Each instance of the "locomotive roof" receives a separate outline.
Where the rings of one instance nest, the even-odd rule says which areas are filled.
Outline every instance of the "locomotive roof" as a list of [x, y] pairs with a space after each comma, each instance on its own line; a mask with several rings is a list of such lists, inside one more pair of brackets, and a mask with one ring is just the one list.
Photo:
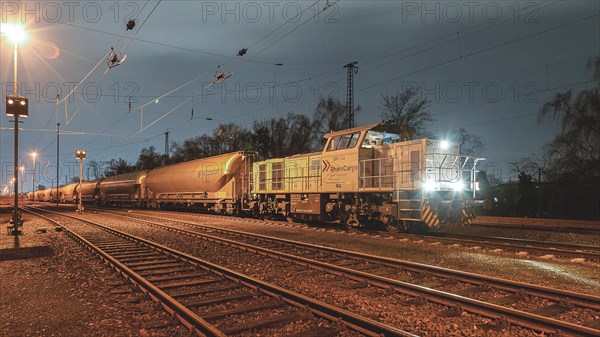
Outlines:
[[332, 138], [340, 135], [364, 131], [371, 129], [381, 124], [380, 122], [376, 123], [368, 124], [363, 126], [347, 129], [337, 131], [333, 131], [328, 133], [323, 136], [326, 138]]
[[412, 135], [417, 131], [413, 128], [397, 124], [379, 122], [353, 128], [329, 132], [323, 136], [327, 139], [346, 134], [359, 132], [366, 131], [373, 129], [380, 132], [397, 133], [406, 134], [408, 138], [412, 138]]

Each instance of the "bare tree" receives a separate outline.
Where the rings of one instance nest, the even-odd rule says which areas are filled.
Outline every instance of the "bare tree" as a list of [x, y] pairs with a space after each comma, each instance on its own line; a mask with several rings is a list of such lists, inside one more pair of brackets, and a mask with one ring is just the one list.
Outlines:
[[419, 90], [415, 88], [409, 88], [402, 92], [398, 92], [391, 94], [386, 93], [381, 95], [382, 100], [380, 104], [380, 114], [386, 123], [392, 123], [415, 128], [418, 136], [422, 136], [426, 133], [425, 129], [430, 122], [434, 121], [433, 115], [426, 110], [430, 103], [427, 98], [419, 97]]
[[529, 157], [524, 157], [517, 161], [510, 162], [509, 165], [512, 172], [517, 175], [521, 175], [524, 174], [531, 177], [533, 181], [542, 182], [543, 178], [547, 175], [547, 171], [549, 164], [550, 158], [550, 154], [546, 148], [545, 150], [540, 153], [532, 153]]
[[93, 179], [96, 180], [104, 178], [104, 174], [101, 163], [98, 162], [94, 160], [90, 160], [87, 164], [88, 168], [91, 168]]
[[[567, 175], [581, 183], [587, 184], [600, 182], [600, 84], [593, 88], [582, 91], [576, 95], [570, 90], [566, 92], [556, 94], [553, 100], [543, 105], [540, 111], [540, 121], [545, 119], [560, 120], [562, 127], [562, 131], [549, 146], [549, 151], [552, 156], [552, 166], [557, 174]], [[600, 82], [600, 57], [596, 57], [588, 64], [594, 68], [594, 78]]]
[[128, 162], [121, 158], [117, 159], [119, 160], [113, 159], [111, 159], [108, 163], [108, 167], [105, 169], [104, 174], [106, 177], [113, 176], [119, 174], [125, 173], [132, 172], [136, 170], [136, 166], [134, 165], [129, 164]]
[[[324, 98], [322, 96], [315, 109], [313, 118], [312, 129], [312, 136], [316, 143], [322, 143], [323, 141], [322, 136], [328, 132], [346, 129], [348, 124], [347, 106], [337, 99], [330, 97]], [[357, 113], [362, 109], [359, 105], [355, 109], [355, 113]]]
[[460, 153], [467, 156], [478, 156], [482, 155], [485, 147], [483, 141], [481, 137], [470, 132], [464, 128], [460, 128], [460, 129], [452, 131], [452, 138], [456, 139], [459, 145]]

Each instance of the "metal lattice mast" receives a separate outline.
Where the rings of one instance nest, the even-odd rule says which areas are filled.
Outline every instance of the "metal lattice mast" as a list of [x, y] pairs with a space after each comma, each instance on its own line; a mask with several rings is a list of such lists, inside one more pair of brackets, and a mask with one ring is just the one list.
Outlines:
[[169, 133], [170, 133], [168, 129], [167, 130], [165, 133], [165, 144], [164, 151], [165, 156], [168, 156], [169, 154]]
[[347, 106], [348, 112], [347, 114], [348, 128], [353, 128], [355, 124], [354, 121], [355, 118], [354, 113], [354, 94], [353, 81], [354, 83], [353, 75], [358, 72], [358, 67], [356, 67], [357, 62], [351, 62], [342, 67], [347, 69]]

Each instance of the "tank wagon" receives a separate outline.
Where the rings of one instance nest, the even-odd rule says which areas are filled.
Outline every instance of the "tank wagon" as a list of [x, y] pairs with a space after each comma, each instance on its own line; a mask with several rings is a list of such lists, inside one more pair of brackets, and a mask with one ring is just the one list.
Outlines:
[[242, 197], [247, 194], [249, 171], [252, 166], [253, 153], [243, 152], [234, 152], [226, 154], [180, 163], [150, 170], [147, 174], [145, 182], [147, 187], [148, 207], [158, 208], [162, 205], [167, 206], [188, 206], [221, 213], [233, 214], [238, 212], [243, 206]]
[[75, 203], [78, 201], [78, 197], [76, 193], [75, 192], [76, 187], [80, 184], [77, 183], [67, 185], [59, 187], [59, 201], [62, 203]]
[[110, 206], [128, 205], [138, 207], [144, 206], [146, 195], [145, 181], [147, 172], [145, 171], [135, 171], [135, 172], [120, 174], [106, 178], [98, 183], [97, 198], [101, 205]]
[[380, 222], [392, 230], [405, 229], [423, 224], [432, 229], [439, 229], [443, 221], [461, 221], [468, 224], [474, 216], [470, 202], [476, 189], [477, 164], [484, 158], [461, 156], [458, 145], [450, 145], [442, 141], [430, 139], [409, 140], [413, 130], [394, 125], [377, 123], [355, 128], [325, 134], [326, 142], [322, 152], [272, 159], [254, 163], [251, 182], [251, 190], [254, 197], [253, 206], [262, 214], [278, 214], [291, 218], [312, 221], [338, 222], [350, 227], [372, 222]]
[[46, 191], [49, 191], [47, 190], [39, 190], [34, 192], [35, 194], [35, 200], [38, 201], [46, 201]]
[[58, 199], [58, 192], [57, 188], [51, 188], [47, 190], [46, 189], [47, 193], [45, 193], [45, 201], [57, 201]]
[[96, 181], [82, 182], [81, 189], [79, 185], [75, 188], [75, 192], [78, 197], [81, 195], [83, 202], [88, 203], [98, 203], [99, 195], [98, 196], [99, 189], [99, 185], [102, 180], [98, 180]]

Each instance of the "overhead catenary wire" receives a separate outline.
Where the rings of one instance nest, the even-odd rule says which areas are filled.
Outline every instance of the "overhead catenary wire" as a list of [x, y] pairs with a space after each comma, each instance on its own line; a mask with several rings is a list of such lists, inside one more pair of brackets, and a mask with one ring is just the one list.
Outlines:
[[[154, 101], [159, 100], [194, 83], [203, 78], [207, 76], [211, 72], [209, 71], [205, 72], [189, 81], [182, 84], [171, 90], [166, 93], [152, 99], [138, 107], [134, 110], [140, 110], [149, 105]], [[285, 22], [266, 35], [260, 38], [255, 42], [250, 45], [253, 47], [257, 44], [283, 27], [294, 20], [302, 14], [304, 10], [302, 10], [295, 16], [291, 19]], [[226, 64], [232, 60], [238, 57], [237, 55], [235, 56], [228, 56], [226, 61], [219, 65], [222, 66]], [[311, 8], [321, 0], [317, 0], [310, 6], [307, 8]], [[249, 60], [253, 60], [256, 55], [254, 57], [250, 57]], [[248, 62], [247, 60], [244, 64]]]
[[[59, 103], [60, 104], [67, 100], [80, 85], [85, 82], [90, 75], [95, 72], [95, 71], [111, 54], [111, 50], [100, 59], [100, 60], [84, 77]], [[146, 18], [142, 24], [135, 32], [124, 47], [121, 50], [118, 54], [120, 55], [127, 47], [140, 30], [143, 25], [149, 18], [162, 0], [159, 0], [148, 16]], [[134, 20], [137, 19], [150, 0], [147, 0], [146, 2]], [[121, 42], [125, 35], [120, 35], [120, 37], [116, 44], [112, 47], [114, 48]]]
[[[398, 53], [404, 52], [424, 46], [436, 41], [441, 40], [449, 36], [455, 35], [455, 33], [449, 33], [425, 42], [417, 44], [416, 46], [409, 47], [385, 56], [376, 58], [367, 62], [363, 63], [363, 66]], [[310, 18], [286, 34], [275, 41], [252, 57], [248, 59], [241, 65], [234, 69], [236, 69], [249, 62], [283, 38], [287, 36], [321, 13], [318, 12]], [[513, 15], [509, 18], [498, 22], [491, 25], [467, 34], [463, 34], [461, 38], [464, 38], [508, 22], [516, 19]], [[456, 39], [452, 39], [416, 52], [401, 58], [402, 59], [419, 54], [426, 51], [451, 43], [455, 43]], [[157, 99], [161, 99], [177, 91], [207, 75], [206, 73], [176, 88], [171, 91], [156, 98]], [[323, 74], [309, 77], [294, 82], [301, 82], [314, 80], [328, 74], [337, 73], [337, 69], [334, 69]], [[538, 7], [541, 9], [549, 7], [561, 2], [562, 0], [551, 2], [551, 0], [547, 0], [539, 3], [548, 3], [547, 5]], [[389, 62], [377, 66], [364, 68], [366, 71], [391, 63]], [[283, 27], [285, 23], [284, 23], [266, 36], [268, 36]], [[473, 29], [473, 27], [468, 27], [458, 32], [465, 32]], [[139, 109], [152, 103], [155, 100], [151, 100], [142, 106], [136, 109]], [[302, 11], [305, 11], [313, 7], [318, 1]], [[528, 13], [520, 13], [516, 18], [526, 15]], [[481, 23], [474, 26], [477, 27], [488, 23]], [[329, 6], [335, 5], [339, 0]], [[279, 87], [276, 83], [273, 87]], [[302, 15], [301, 11], [297, 16]], [[400, 60], [395, 60], [391, 62], [396, 62]], [[258, 41], [265, 40], [263, 38]], [[294, 18], [289, 21], [292, 21], [296, 18]]]
[[[317, 13], [290, 31], [267, 46], [253, 56], [248, 59], [250, 60], [259, 55], [275, 44], [295, 31], [311, 20], [315, 17], [320, 14], [318, 11]], [[187, 98], [183, 103], [178, 105], [156, 120], [146, 127], [144, 127], [133, 135], [134, 136], [138, 134], [165, 117], [169, 114], [176, 110], [191, 99]], [[204, 77], [208, 73], [203, 73], [205, 74], [199, 76], [188, 82], [168, 92], [172, 93], [181, 89], [191, 84]], [[314, 5], [318, 4], [320, 0], [316, 0], [312, 5], [305, 9], [299, 12], [295, 17], [279, 26], [275, 31], [279, 30], [279, 29], [303, 14], [305, 10], [314, 7]], [[161, 95], [162, 96], [150, 101], [135, 109], [137, 110], [141, 110], [140, 114], [143, 114], [143, 108], [148, 105], [160, 98], [165, 97], [169, 93]], [[239, 56], [233, 56], [224, 62], [223, 65], [232, 60]], [[244, 65], [250, 62], [247, 60], [234, 69], [237, 69]], [[337, 0], [336, 2], [329, 6], [325, 7], [326, 10], [341, 0]], [[255, 42], [257, 43], [251, 44], [254, 46], [259, 42]], [[265, 39], [263, 38], [258, 40], [261, 41]], [[193, 95], [196, 96], [200, 93]], [[269, 36], [272, 32], [268, 34]]]

